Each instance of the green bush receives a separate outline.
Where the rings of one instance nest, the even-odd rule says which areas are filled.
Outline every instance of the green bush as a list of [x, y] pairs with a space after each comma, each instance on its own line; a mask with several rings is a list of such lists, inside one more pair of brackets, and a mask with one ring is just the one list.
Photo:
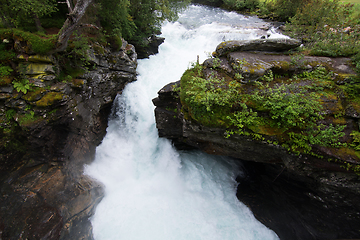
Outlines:
[[223, 1], [226, 8], [229, 9], [239, 11], [245, 11], [243, 10], [249, 11], [253, 11], [259, 7], [260, 3], [260, 1], [258, 0], [225, 0]]
[[51, 38], [44, 38], [38, 35], [33, 33], [27, 32], [17, 29], [0, 29], [0, 35], [1, 39], [16, 39], [20, 41], [26, 41], [28, 47], [27, 51], [33, 50], [35, 52], [39, 54], [46, 54], [52, 50], [54, 49], [55, 39], [55, 35]]
[[0, 78], [8, 76], [12, 73], [10, 72], [13, 72], [13, 69], [12, 68], [8, 66], [4, 66], [0, 64]]
[[[192, 68], [187, 70], [181, 78], [180, 91], [180, 99], [183, 106], [183, 111], [185, 118], [193, 119], [206, 126], [223, 127], [227, 128], [227, 138], [234, 133], [253, 137], [258, 140], [272, 139], [271, 142], [281, 145], [290, 151], [298, 154], [312, 152], [312, 145], [319, 145], [329, 147], [341, 147], [345, 145], [338, 140], [345, 135], [343, 131], [346, 125], [341, 124], [333, 125], [325, 125], [321, 123], [324, 119], [322, 97], [334, 94], [335, 88], [333, 78], [333, 74], [323, 67], [319, 67], [311, 72], [305, 72], [286, 79], [282, 79], [281, 83], [271, 74], [253, 84], [241, 84], [225, 76], [215, 74], [205, 79], [202, 66], [197, 64]], [[302, 85], [296, 84], [299, 80], [310, 84]]]
[[360, 46], [360, 37], [359, 14], [355, 14], [353, 6], [349, 4], [345, 5], [341, 4], [338, 0], [331, 1], [325, 0], [313, 0], [300, 8], [299, 8], [295, 16], [291, 18], [289, 23], [287, 24], [287, 28], [290, 32], [290, 35], [297, 38], [301, 38], [305, 41], [307, 50], [311, 55], [335, 57], [343, 56], [348, 57], [354, 56], [353, 57], [354, 64], [358, 71], [360, 70], [359, 58]]

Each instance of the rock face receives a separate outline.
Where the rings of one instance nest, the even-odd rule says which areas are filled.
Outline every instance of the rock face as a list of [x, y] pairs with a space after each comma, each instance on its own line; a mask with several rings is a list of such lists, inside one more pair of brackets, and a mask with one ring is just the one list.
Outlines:
[[[127, 83], [136, 80], [137, 55], [133, 47], [123, 40], [123, 45], [117, 53], [104, 48], [101, 54], [94, 51], [89, 52], [90, 61], [95, 65], [94, 70], [89, 71], [77, 78], [62, 82], [57, 82], [51, 77], [54, 72], [46, 70], [43, 65], [57, 66], [51, 57], [26, 56], [27, 60], [20, 57], [19, 61], [29, 61], [31, 66], [26, 73], [34, 86], [32, 91], [23, 92], [17, 91], [10, 82], [2, 82], [0, 88], [0, 122], [1, 128], [0, 181], [0, 239], [92, 239], [92, 231], [89, 217], [93, 214], [95, 206], [102, 199], [104, 191], [101, 185], [93, 179], [83, 174], [83, 165], [92, 161], [95, 153], [95, 148], [101, 141], [106, 132], [107, 122], [113, 100], [122, 90]], [[37, 73], [34, 69], [41, 69]]]
[[[165, 137], [171, 139], [176, 147], [183, 149], [198, 148], [210, 154], [230, 156], [240, 160], [245, 160], [250, 163], [244, 163], [244, 171], [249, 173], [245, 179], [239, 179], [238, 198], [249, 206], [253, 211], [256, 217], [279, 235], [281, 239], [321, 239], [360, 238], [360, 232], [356, 226], [360, 224], [360, 179], [358, 175], [341, 166], [338, 161], [348, 161], [359, 165], [357, 157], [345, 154], [323, 147], [313, 146], [317, 154], [293, 154], [280, 145], [264, 140], [257, 140], [250, 136], [237, 134], [227, 135], [227, 128], [206, 126], [196, 121], [183, 112], [183, 106], [178, 93], [180, 82], [169, 84], [158, 92], [158, 97], [154, 99], [156, 123], [160, 137]], [[242, 77], [237, 80], [243, 84], [250, 84], [256, 81], [271, 71], [277, 74], [286, 74], [291, 75], [305, 71], [310, 72], [320, 65], [325, 65], [336, 72], [335, 81], [340, 85], [347, 81], [346, 77], [338, 78], [336, 76], [345, 76], [355, 74], [348, 65], [349, 59], [303, 56], [300, 60], [278, 52], [291, 49], [299, 45], [298, 41], [288, 40], [273, 41], [257, 40], [255, 41], [233, 41], [220, 44], [214, 54], [219, 58], [206, 60], [203, 64], [203, 73], [206, 79], [215, 76], [230, 76], [234, 78], [239, 73]], [[344, 131], [351, 132], [352, 127], [357, 125], [357, 110], [345, 110], [347, 127]], [[324, 99], [325, 107], [324, 114], [332, 114], [339, 109], [339, 99], [332, 102]], [[241, 66], [233, 67], [236, 62], [242, 62]], [[323, 160], [336, 157], [337, 161]], [[340, 105], [346, 109], [352, 107]]]
[[136, 50], [139, 59], [149, 58], [149, 56], [154, 54], [158, 53], [158, 49], [160, 45], [164, 42], [165, 38], [161, 37], [159, 37], [154, 34], [146, 39], [145, 39], [139, 44], [135, 45]]

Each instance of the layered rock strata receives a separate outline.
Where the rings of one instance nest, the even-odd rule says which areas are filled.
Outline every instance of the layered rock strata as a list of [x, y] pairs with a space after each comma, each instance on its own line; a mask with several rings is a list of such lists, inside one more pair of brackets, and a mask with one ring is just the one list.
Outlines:
[[57, 82], [55, 76], [58, 64], [52, 56], [39, 56], [28, 54], [24, 57], [19, 55], [19, 62], [27, 63], [26, 76], [33, 88], [25, 92], [18, 89], [9, 82], [2, 82], [0, 88], [0, 124], [3, 135], [1, 139], [0, 170], [0, 192], [0, 239], [92, 239], [92, 231], [89, 217], [93, 214], [95, 206], [102, 199], [104, 192], [101, 184], [83, 174], [83, 165], [93, 160], [96, 146], [100, 143], [106, 132], [107, 122], [113, 101], [127, 83], [136, 80], [137, 55], [133, 46], [124, 41], [120, 51], [114, 52], [104, 47], [100, 53], [93, 50], [89, 51], [89, 60], [93, 65], [93, 69], [76, 78], [61, 82]]

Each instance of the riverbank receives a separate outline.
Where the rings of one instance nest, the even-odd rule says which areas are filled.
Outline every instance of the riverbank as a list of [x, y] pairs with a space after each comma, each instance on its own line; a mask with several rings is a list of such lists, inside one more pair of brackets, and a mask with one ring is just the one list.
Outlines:
[[[84, 175], [83, 170], [84, 164], [93, 161], [95, 149], [101, 142], [106, 132], [108, 118], [116, 95], [120, 93], [126, 84], [136, 79], [137, 56], [134, 47], [123, 40], [120, 48], [117, 52], [105, 47], [89, 50], [89, 60], [95, 66], [90, 71], [78, 74], [76, 78], [60, 82], [54, 76], [60, 64], [53, 55], [39, 55], [29, 52], [16, 52], [16, 39], [7, 38], [6, 47], [17, 53], [16, 64], [27, 63], [27, 68], [24, 73], [28, 88], [14, 85], [9, 81], [2, 81], [0, 85], [0, 103], [1, 149], [0, 160], [1, 164], [0, 201], [1, 212], [0, 217], [0, 239], [92, 239], [92, 228], [89, 219], [93, 214], [96, 206], [104, 196], [103, 185], [96, 180]], [[24, 41], [21, 49], [29, 49]]]
[[[226, 41], [218, 45], [212, 58], [205, 60], [203, 64], [195, 64], [183, 74], [180, 81], [168, 84], [158, 92], [158, 97], [154, 99], [156, 121], [160, 137], [170, 138], [179, 149], [197, 148], [209, 154], [234, 157], [243, 163], [243, 170], [250, 174], [239, 177], [238, 198], [250, 207], [259, 221], [275, 231], [281, 239], [336, 239], [357, 238], [360, 234], [355, 226], [360, 223], [359, 214], [360, 182], [358, 169], [360, 162], [352, 134], [358, 130], [358, 110], [350, 106], [357, 101], [345, 93], [347, 88], [352, 88], [354, 83], [344, 84], [345, 79], [339, 81], [338, 76], [357, 77], [349, 58], [334, 58], [306, 56], [294, 62], [294, 58], [288, 51], [300, 44], [298, 40], [284, 39], [260, 39], [258, 40]], [[254, 186], [267, 186], [258, 191]], [[328, 215], [329, 208], [334, 215]]]

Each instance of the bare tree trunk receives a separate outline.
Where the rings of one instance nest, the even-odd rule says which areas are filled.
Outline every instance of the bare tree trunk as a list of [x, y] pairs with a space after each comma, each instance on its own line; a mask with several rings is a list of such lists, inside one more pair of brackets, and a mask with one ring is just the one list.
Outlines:
[[71, 12], [73, 11], [73, 6], [72, 1], [68, 0], [66, 0], [66, 3], [68, 7], [70, 13]]
[[[70, 12], [68, 17], [59, 32], [56, 44], [56, 48], [55, 50], [56, 52], [63, 51], [66, 49], [68, 42], [69, 39], [74, 30], [76, 30], [76, 29], [88, 6], [91, 4], [92, 0], [78, 0], [75, 6], [71, 12]], [[70, 4], [69, 0], [66, 2]]]

